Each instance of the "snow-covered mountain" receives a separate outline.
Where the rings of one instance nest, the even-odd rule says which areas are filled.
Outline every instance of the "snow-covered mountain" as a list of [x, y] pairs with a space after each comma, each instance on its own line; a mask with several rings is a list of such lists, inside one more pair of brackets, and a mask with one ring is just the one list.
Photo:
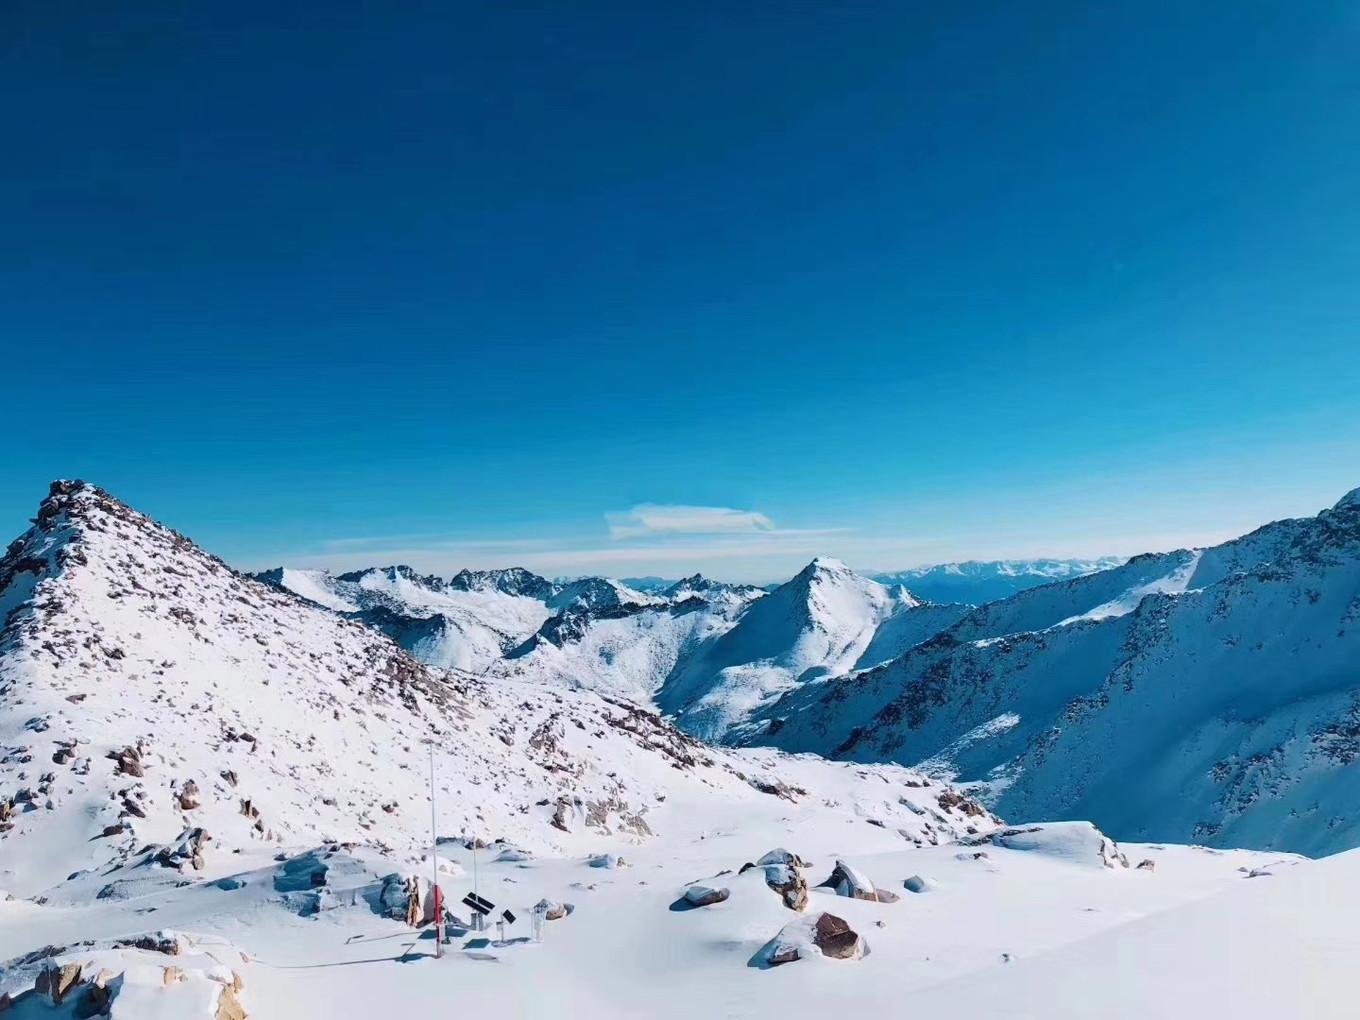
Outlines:
[[[588, 694], [501, 679], [493, 683], [424, 666], [369, 627], [237, 573], [181, 536], [84, 483], [54, 483], [30, 530], [9, 546], [0, 570], [0, 887], [27, 896], [78, 873], [134, 868], [151, 846], [161, 862], [216, 858], [236, 850], [347, 841], [407, 851], [429, 844], [431, 767], [436, 780], [439, 832], [577, 853], [696, 823], [691, 813], [716, 802], [774, 816], [801, 802], [840, 804], [827, 815], [853, 819], [866, 812], [908, 839], [939, 840], [987, 821], [970, 803], [901, 769], [869, 770], [757, 752], [712, 751], [643, 710]], [[386, 581], [397, 586], [425, 582], [394, 570]], [[382, 586], [368, 573], [343, 584]]]
[[479, 672], [530, 637], [552, 615], [546, 601], [557, 595], [560, 587], [522, 568], [491, 571], [462, 571], [446, 582], [437, 577], [423, 575], [408, 566], [398, 565], [333, 575], [325, 571], [278, 568], [253, 575], [258, 579], [287, 590], [315, 604], [353, 618], [382, 631], [424, 663], [440, 668]]
[[1277, 522], [1215, 548], [1136, 557], [1119, 567], [1029, 590], [968, 612], [953, 625], [886, 664], [852, 676], [801, 686], [765, 710], [741, 735], [745, 740], [869, 761], [921, 762], [937, 773], [980, 782], [988, 800], [1001, 813], [1031, 817], [1091, 817], [1118, 838], [1152, 838], [1327, 852], [1360, 844], [1360, 590], [1360, 489], [1315, 517]]
[[963, 603], [977, 605], [1004, 598], [1027, 589], [1117, 566], [1123, 561], [1119, 558], [1106, 557], [1095, 559], [1051, 559], [954, 562], [870, 575], [884, 585], [903, 585], [923, 599], [941, 603]]
[[852, 668], [871, 643], [879, 626], [898, 608], [914, 602], [906, 593], [896, 598], [880, 584], [857, 575], [839, 561], [819, 557], [783, 586], [750, 604], [731, 627], [697, 647], [694, 654], [680, 662], [658, 691], [657, 702], [664, 711], [674, 714], [683, 728], [706, 739], [718, 739], [765, 703], [799, 684], [820, 676], [836, 675]]

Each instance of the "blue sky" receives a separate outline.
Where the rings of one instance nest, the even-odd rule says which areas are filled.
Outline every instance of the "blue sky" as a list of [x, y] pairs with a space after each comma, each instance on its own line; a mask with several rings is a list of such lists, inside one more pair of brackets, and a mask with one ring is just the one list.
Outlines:
[[0, 452], [0, 519], [18, 534], [52, 477], [88, 477], [243, 567], [408, 561], [431, 571], [519, 562], [551, 574], [593, 571], [779, 578], [819, 551], [871, 570], [966, 557], [1124, 553], [1218, 539], [1274, 517], [1314, 512], [1360, 482], [1360, 8], [1344, 3], [1116, 4], [610, 5], [93, 4], [15, 2], [1, 14], [0, 313], [6, 442]]

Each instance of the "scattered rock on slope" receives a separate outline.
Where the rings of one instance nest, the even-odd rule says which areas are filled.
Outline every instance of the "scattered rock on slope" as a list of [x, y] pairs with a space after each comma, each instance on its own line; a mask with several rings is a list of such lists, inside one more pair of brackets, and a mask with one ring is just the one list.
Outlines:
[[818, 888], [831, 888], [837, 895], [856, 899], [887, 903], [897, 902], [898, 898], [896, 894], [885, 889], [877, 889], [868, 877], [838, 858], [831, 873], [826, 880], [819, 884]]
[[720, 903], [728, 899], [730, 895], [730, 889], [723, 887], [713, 887], [701, 884], [695, 884], [688, 887], [685, 892], [684, 899], [690, 904], [696, 907], [702, 907]]
[[842, 960], [860, 959], [868, 953], [868, 943], [842, 918], [823, 911], [814, 917], [803, 918], [789, 923], [758, 953], [754, 962], [766, 966], [778, 966], [816, 955]]

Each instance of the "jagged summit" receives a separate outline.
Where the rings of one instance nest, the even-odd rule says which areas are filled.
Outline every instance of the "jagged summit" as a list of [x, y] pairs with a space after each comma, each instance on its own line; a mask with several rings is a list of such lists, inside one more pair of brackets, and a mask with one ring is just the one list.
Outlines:
[[696, 573], [669, 586], [659, 593], [664, 598], [677, 602], [692, 598], [697, 598], [707, 601], [722, 599], [745, 601], [764, 596], [765, 590], [754, 586], [717, 581]]
[[336, 579], [342, 582], [361, 583], [380, 579], [387, 582], [407, 582], [432, 591], [438, 591], [446, 586], [439, 576], [422, 574], [413, 567], [403, 564], [380, 567], [351, 571], [337, 575]]
[[471, 591], [495, 591], [504, 594], [546, 600], [552, 597], [559, 589], [556, 584], [522, 567], [513, 567], [501, 569], [477, 570], [462, 569], [449, 581], [448, 588], [452, 590]]

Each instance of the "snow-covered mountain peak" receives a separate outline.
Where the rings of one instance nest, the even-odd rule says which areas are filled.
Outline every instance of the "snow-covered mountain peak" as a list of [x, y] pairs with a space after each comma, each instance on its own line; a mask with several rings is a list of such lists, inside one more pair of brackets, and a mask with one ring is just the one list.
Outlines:
[[765, 590], [754, 586], [717, 581], [696, 573], [669, 586], [659, 593], [662, 597], [677, 603], [692, 598], [698, 598], [705, 601], [726, 600], [739, 603], [761, 597], [766, 594]]
[[834, 557], [822, 556], [817, 556], [800, 571], [797, 577], [805, 577], [810, 580], [833, 576], [850, 575], [855, 574], [844, 562]]
[[634, 590], [616, 580], [600, 577], [586, 577], [562, 585], [546, 602], [549, 608], [554, 610], [593, 611], [623, 608], [634, 608], [665, 604], [665, 599]]
[[462, 569], [448, 582], [448, 588], [454, 590], [487, 592], [492, 591], [546, 601], [558, 591], [558, 585], [522, 567], [511, 567], [500, 569], [478, 570]]

